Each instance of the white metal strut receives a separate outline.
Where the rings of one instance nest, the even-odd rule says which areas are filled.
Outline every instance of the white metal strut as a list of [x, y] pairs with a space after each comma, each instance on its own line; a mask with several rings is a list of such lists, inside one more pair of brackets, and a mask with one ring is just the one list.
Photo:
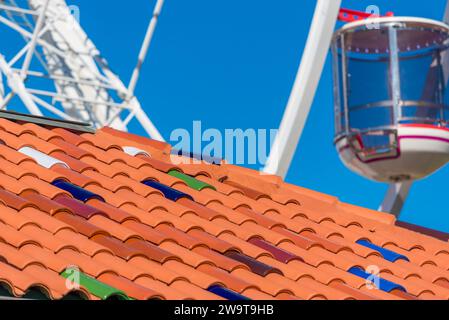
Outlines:
[[[82, 121], [92, 123], [95, 127], [110, 126], [126, 131], [131, 120], [136, 119], [151, 138], [163, 141], [163, 138], [141, 106], [134, 94], [141, 66], [146, 56], [164, 0], [157, 1], [134, 75], [129, 89], [112, 70], [71, 12], [69, 7], [64, 0], [34, 0], [22, 1], [20, 6], [16, 0], [0, 0], [0, 23], [8, 28], [17, 32], [25, 41], [24, 47], [19, 48], [13, 57], [0, 56], [0, 72], [5, 78], [6, 89], [2, 90], [2, 83], [0, 79], [0, 109], [9, 107], [15, 97], [19, 97], [25, 107], [34, 115], [41, 115], [48, 111], [64, 119]], [[49, 81], [46, 85], [41, 84], [43, 80]]]
[[293, 158], [311, 108], [328, 53], [335, 26], [340, 8], [341, 0], [318, 0], [308, 38], [304, 51], [302, 59], [289, 101], [281, 123], [279, 131], [274, 143], [266, 166], [263, 171], [266, 173], [279, 175], [285, 178]]

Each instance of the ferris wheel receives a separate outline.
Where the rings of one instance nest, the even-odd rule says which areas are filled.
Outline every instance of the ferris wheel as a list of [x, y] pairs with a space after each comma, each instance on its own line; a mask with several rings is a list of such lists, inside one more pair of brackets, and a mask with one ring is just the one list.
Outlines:
[[[14, 53], [7, 57], [0, 46], [0, 109], [8, 109], [18, 99], [31, 114], [39, 116], [46, 115], [53, 115], [69, 121], [80, 121], [89, 123], [96, 127], [110, 126], [125, 131], [132, 120], [136, 120], [151, 138], [163, 141], [163, 138], [147, 114], [143, 109], [134, 93], [139, 77], [142, 64], [146, 56], [165, 0], [156, 0], [153, 12], [137, 63], [129, 84], [125, 85], [111, 69], [93, 42], [80, 26], [72, 6], [68, 6], [64, 0], [0, 0], [0, 25], [13, 31], [24, 40]], [[12, 45], [8, 44], [9, 51]]]
[[[329, 49], [333, 55], [335, 134], [334, 143], [341, 160], [350, 170], [368, 179], [389, 184], [389, 188], [379, 210], [399, 215], [413, 183], [432, 174], [449, 162], [449, 24], [449, 0], [445, 11], [444, 22], [414, 17], [396, 17], [390, 12], [383, 16], [378, 13], [370, 14], [341, 8], [341, 0], [318, 0], [303, 57], [292, 92], [266, 167], [264, 171], [269, 174], [276, 174], [285, 177], [288, 171], [309, 114]], [[348, 23], [334, 33], [337, 20]]]

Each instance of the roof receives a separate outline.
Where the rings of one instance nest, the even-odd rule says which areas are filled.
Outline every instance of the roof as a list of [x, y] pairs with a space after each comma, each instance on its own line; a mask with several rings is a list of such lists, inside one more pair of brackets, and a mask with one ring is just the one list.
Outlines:
[[82, 133], [36, 123], [0, 119], [0, 256], [0, 299], [22, 298], [41, 299], [83, 298], [88, 299], [348, 299], [449, 299], [449, 243], [425, 234], [427, 229], [419, 229], [420, 233], [398, 226], [394, 216], [343, 203], [334, 197], [283, 182], [279, 177], [266, 175], [219, 161], [214, 164], [195, 155], [183, 156], [172, 150], [170, 145], [105, 127], [94, 133]]

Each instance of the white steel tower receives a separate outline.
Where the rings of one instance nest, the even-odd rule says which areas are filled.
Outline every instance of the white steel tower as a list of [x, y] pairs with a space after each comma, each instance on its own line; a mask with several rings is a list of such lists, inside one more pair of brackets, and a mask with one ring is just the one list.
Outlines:
[[127, 87], [111, 69], [94, 44], [80, 26], [74, 7], [69, 7], [64, 0], [0, 0], [0, 23], [16, 32], [24, 41], [24, 46], [16, 51], [15, 55], [7, 60], [0, 45], [0, 109], [8, 108], [12, 100], [18, 97], [31, 114], [40, 115], [49, 112], [64, 119], [87, 122], [96, 127], [110, 126], [126, 131], [131, 120], [136, 119], [152, 139], [163, 140], [161, 135], [141, 106], [134, 93], [141, 67], [149, 47], [164, 1], [157, 0], [131, 83]]

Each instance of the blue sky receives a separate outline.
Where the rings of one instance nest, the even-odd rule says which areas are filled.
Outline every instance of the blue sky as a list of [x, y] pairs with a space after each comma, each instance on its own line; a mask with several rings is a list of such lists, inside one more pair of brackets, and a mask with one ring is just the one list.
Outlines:
[[[216, 128], [222, 130], [229, 128], [278, 128], [298, 67], [312, 17], [315, 1], [307, 0], [285, 0], [279, 1], [257, 0], [197, 0], [193, 1], [167, 0], [137, 91], [137, 96], [147, 112], [167, 139], [174, 128], [192, 128], [192, 120], [201, 120], [204, 128]], [[337, 196], [344, 201], [376, 209], [382, 200], [388, 186], [366, 180], [348, 171], [341, 163], [333, 146], [333, 104], [331, 66], [328, 59], [304, 134], [287, 178], [289, 182]], [[81, 10], [81, 23], [116, 72], [128, 83], [146, 28], [153, 4], [151, 0], [114, 1], [98, 0], [67, 1], [79, 5]], [[414, 185], [401, 218], [403, 220], [434, 228], [449, 231], [449, 210], [445, 207], [446, 184], [449, 179], [449, 166], [433, 176]], [[377, 4], [382, 12], [393, 11], [397, 15], [426, 17], [436, 19], [442, 18], [446, 0], [433, 0], [426, 2], [433, 4], [424, 6], [422, 1], [412, 0], [343, 0], [343, 6], [363, 10], [369, 5]], [[143, 134], [136, 126], [135, 132]]]

